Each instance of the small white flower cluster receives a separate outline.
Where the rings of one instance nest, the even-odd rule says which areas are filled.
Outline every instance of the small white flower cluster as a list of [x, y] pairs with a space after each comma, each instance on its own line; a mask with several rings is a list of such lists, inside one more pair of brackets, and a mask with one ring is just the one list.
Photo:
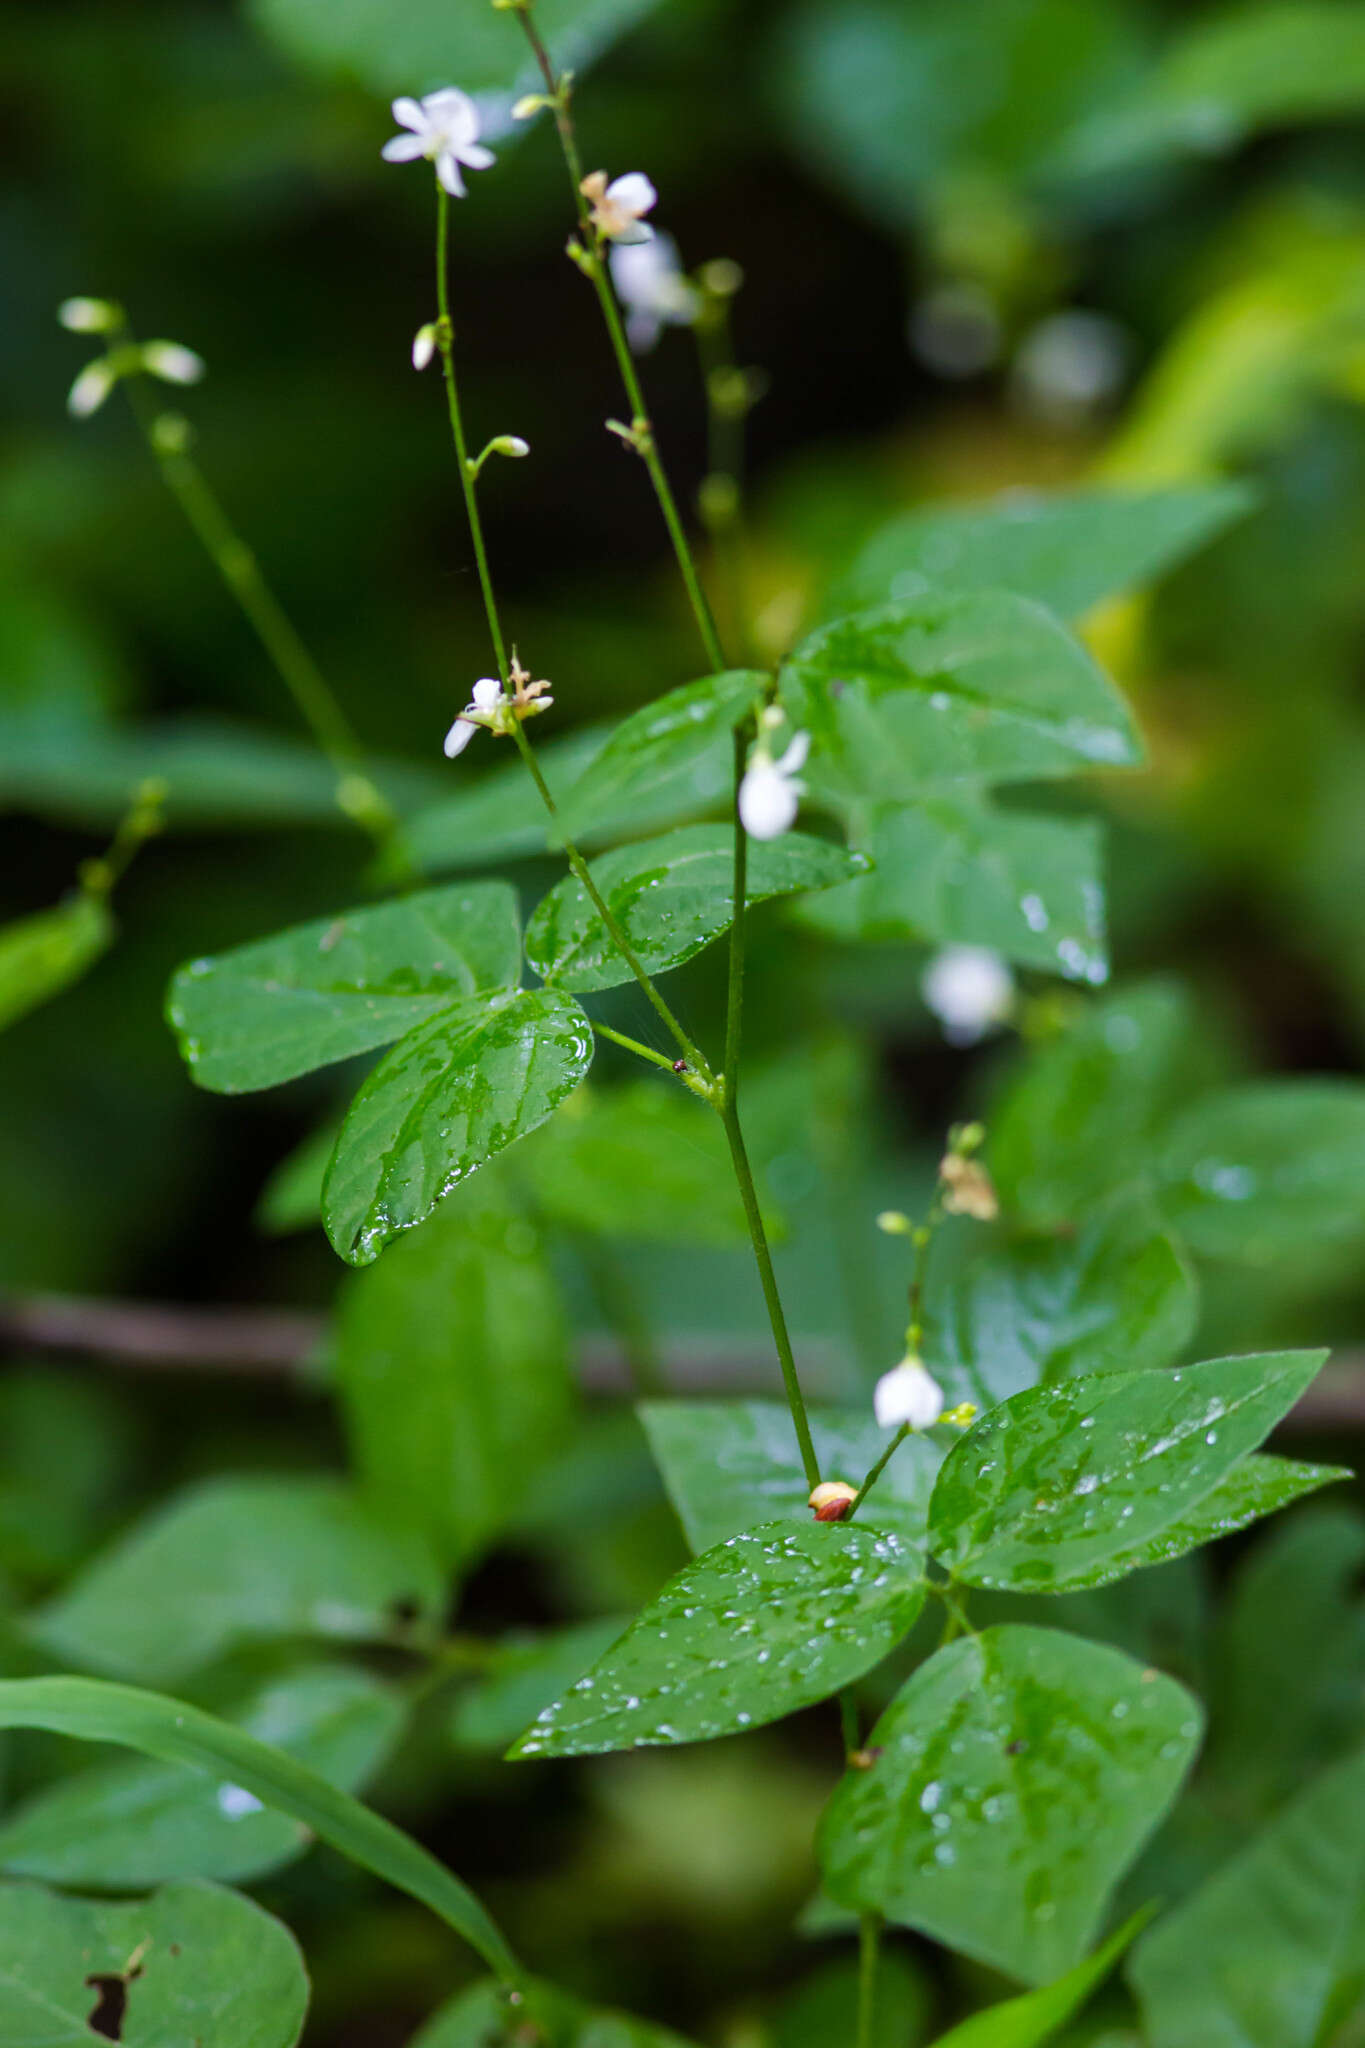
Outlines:
[[[139, 344], [129, 342], [123, 347], [110, 346], [109, 353], [92, 361], [77, 376], [68, 394], [67, 407], [73, 418], [88, 418], [101, 407], [123, 375], [149, 373], [160, 380], [184, 386], [200, 381], [207, 366], [196, 352], [177, 342], [161, 339]], [[69, 332], [117, 337], [124, 321], [123, 311], [115, 303], [86, 296], [68, 297], [58, 308], [58, 320]]]
[[1011, 1015], [1015, 1000], [1015, 985], [1011, 971], [1001, 956], [988, 948], [968, 945], [949, 945], [938, 952], [929, 963], [920, 982], [925, 1003], [939, 1019], [949, 1044], [971, 1046]]
[[380, 151], [385, 161], [397, 163], [426, 159], [435, 163], [437, 180], [450, 196], [465, 197], [461, 168], [488, 169], [495, 161], [494, 153], [478, 141], [482, 119], [473, 100], [459, 88], [449, 87], [428, 94], [420, 101], [404, 96], [392, 101], [392, 116], [405, 132], [392, 137]]
[[926, 1430], [938, 1422], [943, 1413], [945, 1402], [943, 1391], [918, 1356], [909, 1353], [899, 1364], [879, 1379], [874, 1392], [874, 1413], [878, 1425], [883, 1428], [908, 1426], [917, 1431]]
[[513, 726], [550, 708], [553, 702], [547, 680], [532, 680], [529, 672], [522, 667], [514, 649], [507, 689], [498, 678], [481, 678], [474, 685], [470, 701], [454, 720], [444, 740], [443, 751], [448, 759], [456, 759], [470, 743], [477, 728], [483, 726], [496, 735], [510, 735]]
[[775, 706], [767, 706], [760, 717], [759, 732], [737, 795], [740, 820], [750, 836], [764, 841], [778, 837], [793, 825], [804, 786], [797, 777], [809, 754], [810, 736], [802, 731], [795, 734], [782, 754], [775, 758], [772, 751], [772, 733], [784, 723], [783, 713]]

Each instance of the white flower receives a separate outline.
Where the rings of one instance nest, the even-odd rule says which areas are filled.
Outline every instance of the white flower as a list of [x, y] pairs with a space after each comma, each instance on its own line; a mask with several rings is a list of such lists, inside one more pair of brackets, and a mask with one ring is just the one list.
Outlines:
[[664, 325], [691, 325], [700, 311], [700, 296], [683, 274], [676, 243], [664, 233], [646, 242], [616, 243], [608, 258], [614, 287], [627, 312], [627, 334], [631, 348], [638, 354], [654, 347]]
[[116, 381], [116, 372], [106, 358], [96, 358], [77, 376], [68, 394], [67, 405], [69, 413], [76, 418], [88, 418], [104, 403]]
[[386, 161], [398, 163], [424, 158], [435, 162], [438, 181], [451, 196], [466, 196], [459, 168], [486, 169], [495, 161], [493, 153], [477, 141], [481, 119], [474, 101], [460, 89], [449, 87], [429, 94], [419, 101], [403, 96], [392, 103], [393, 118], [409, 132], [395, 136], [384, 145], [381, 154]]
[[181, 344], [172, 341], [154, 340], [143, 345], [141, 352], [142, 365], [145, 370], [166, 381], [182, 385], [194, 384], [204, 376], [206, 369], [204, 361], [197, 353]]
[[795, 820], [804, 785], [796, 779], [809, 754], [810, 738], [807, 733], [797, 733], [779, 759], [774, 760], [768, 750], [765, 736], [758, 741], [739, 789], [738, 804], [740, 819], [746, 831], [754, 838], [764, 840], [776, 838], [789, 829]]
[[80, 333], [107, 333], [118, 325], [121, 316], [119, 308], [111, 302], [85, 296], [77, 296], [65, 299], [59, 307], [57, 316], [60, 324], [69, 331]]
[[444, 740], [443, 750], [447, 758], [454, 759], [463, 751], [473, 737], [478, 725], [486, 722], [496, 711], [503, 699], [503, 687], [499, 679], [486, 677], [478, 680], [473, 687], [471, 702], [452, 724]]
[[412, 342], [412, 367], [419, 372], [425, 369], [434, 358], [437, 345], [437, 331], [435, 323], [428, 322], [418, 329]]
[[878, 1380], [874, 1394], [874, 1411], [877, 1424], [883, 1428], [899, 1427], [907, 1424], [916, 1431], [926, 1430], [939, 1420], [944, 1408], [944, 1392], [920, 1359], [912, 1354]]
[[580, 190], [590, 203], [592, 223], [602, 238], [622, 244], [640, 244], [652, 239], [655, 231], [641, 218], [657, 204], [657, 192], [648, 177], [639, 172], [628, 173], [608, 183], [606, 172], [597, 171], [581, 180]]
[[1012, 974], [1002, 957], [988, 948], [956, 944], [940, 950], [929, 963], [921, 980], [921, 990], [926, 1004], [939, 1018], [950, 1043], [969, 1046], [981, 1038], [992, 1026], [1006, 1020], [1014, 1004], [1015, 986]]

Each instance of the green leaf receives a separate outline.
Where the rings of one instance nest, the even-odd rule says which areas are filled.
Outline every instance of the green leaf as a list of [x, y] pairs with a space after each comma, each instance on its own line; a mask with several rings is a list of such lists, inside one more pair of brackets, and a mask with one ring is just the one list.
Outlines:
[[1129, 1568], [1124, 1559], [1188, 1518], [1292, 1406], [1317, 1374], [1326, 1352], [1290, 1352], [1210, 1361], [1172, 1372], [1098, 1374], [1026, 1391], [987, 1413], [953, 1448], [940, 1472], [930, 1509], [930, 1548], [944, 1566], [970, 1583], [1006, 1590], [1051, 1591], [1103, 1584]]
[[559, 1697], [604, 1654], [629, 1625], [626, 1617], [610, 1617], [577, 1624], [519, 1641], [498, 1644], [488, 1677], [462, 1691], [450, 1715], [449, 1728], [452, 1741], [464, 1749], [501, 1755], [542, 1709]]
[[1365, 1965], [1365, 1755], [1359, 1754], [1325, 1772], [1247, 1848], [1162, 1919], [1137, 1947], [1128, 1970], [1154, 2048], [1314, 2048], [1326, 2040], [1335, 1999], [1345, 1990], [1354, 2010]]
[[449, 1008], [409, 1034], [371, 1073], [351, 1105], [324, 1181], [323, 1218], [332, 1246], [352, 1265], [369, 1265], [392, 1238], [422, 1222], [446, 1194], [498, 1153], [543, 1122], [586, 1074], [595, 1047], [591, 1027], [578, 1005], [556, 990], [538, 989]]
[[493, 882], [433, 889], [310, 923], [180, 969], [169, 987], [166, 1012], [194, 1080], [220, 1093], [260, 1089], [389, 1043], [433, 1016], [486, 992], [514, 989], [521, 973], [516, 895], [507, 883]]
[[355, 1465], [379, 1511], [390, 1524], [414, 1524], [447, 1564], [464, 1564], [478, 1556], [513, 1520], [540, 1466], [563, 1440], [573, 1405], [565, 1318], [539, 1233], [501, 1188], [479, 1182], [417, 1234], [399, 1243], [377, 1267], [351, 1277], [342, 1295], [336, 1343], [336, 1376]]
[[[181, 1764], [123, 1759], [59, 1779], [24, 1801], [0, 1825], [0, 1868], [80, 1890], [137, 1890], [174, 1879], [253, 1880], [303, 1855], [312, 1840], [308, 1830], [233, 1783], [214, 1782]], [[266, 1681], [231, 1718], [249, 1734], [278, 1746], [333, 1784], [352, 1792], [371, 1776], [396, 1740], [405, 1716], [400, 1697], [362, 1671], [338, 1665], [315, 1665]]]
[[1182, 1686], [1118, 1651], [1050, 1630], [1001, 1626], [938, 1651], [904, 1686], [867, 1740], [876, 1757], [870, 1769], [846, 1772], [823, 1819], [818, 1842], [826, 1887], [837, 1902], [861, 1911], [878, 1911], [1027, 1982], [1040, 1983], [1076, 1966], [1103, 1920], [1108, 1894], [1172, 1803], [1201, 1735], [1200, 1705]]
[[1177, 985], [1157, 981], [1139, 985], [1089, 1005], [1060, 1038], [1033, 1053], [991, 1115], [990, 1166], [1005, 1208], [1043, 1229], [1079, 1223], [1117, 1189], [1146, 1178], [1152, 1157], [1174, 1114], [1205, 1079], [1204, 1033], [1186, 993]]
[[[860, 1958], [855, 1953], [825, 1960], [783, 1998], [764, 2037], [767, 2048], [832, 2048], [832, 2044], [846, 2042], [850, 2016], [858, 2012]], [[868, 2039], [858, 2048], [919, 2048], [929, 2034], [931, 2017], [937, 2003], [936, 1989], [923, 1968], [914, 1966], [888, 1942], [879, 1951], [875, 1993]]]
[[1152, 1916], [1155, 1908], [1146, 1906], [1128, 1919], [1098, 1950], [1052, 1984], [974, 2014], [939, 2039], [934, 2048], [1039, 2048], [1084, 2006]]
[[1242, 1458], [1206, 1497], [1155, 1536], [1114, 1554], [1107, 1562], [1106, 1577], [1109, 1581], [1129, 1572], [1160, 1565], [1277, 1512], [1329, 1484], [1354, 1477], [1349, 1468], [1322, 1466], [1254, 1453]]
[[0, 1031], [79, 980], [113, 943], [116, 928], [104, 898], [81, 890], [59, 905], [0, 927]]
[[830, 615], [884, 602], [913, 600], [929, 585], [951, 590], [1008, 590], [1040, 602], [1064, 619], [1076, 619], [1101, 600], [1149, 584], [1245, 515], [1254, 501], [1244, 485], [1214, 484], [1150, 491], [1089, 490], [1050, 494], [1014, 490], [982, 505], [928, 505], [897, 516], [870, 536], [841, 577], [825, 608]]
[[[689, 1094], [659, 1087], [656, 1080], [643, 1080], [604, 1090], [581, 1087], [527, 1152], [525, 1173], [538, 1205], [550, 1219], [569, 1230], [674, 1245], [726, 1247], [747, 1240], [747, 1228], [720, 1122]], [[765, 1206], [770, 1229], [777, 1220]]]
[[118, 1744], [165, 1761], [185, 1764], [251, 1792], [266, 1805], [292, 1817], [355, 1862], [426, 1905], [466, 1940], [493, 1970], [515, 1976], [518, 1967], [499, 1930], [467, 1888], [414, 1840], [282, 1751], [179, 1700], [97, 1679], [55, 1677], [0, 1681], [0, 1727], [40, 1729], [86, 1741]]
[[1359, 1243], [1365, 1236], [1365, 1084], [1345, 1079], [1253, 1082], [1209, 1096], [1186, 1109], [1171, 1129], [1158, 1163], [1163, 1211], [1194, 1251], [1206, 1257], [1236, 1260], [1256, 1267], [1300, 1259], [1324, 1246]]
[[263, 1235], [280, 1236], [320, 1227], [323, 1180], [339, 1134], [340, 1122], [331, 1116], [326, 1122], [310, 1133], [275, 1165], [261, 1190], [251, 1217], [254, 1225]]
[[[809, 1489], [788, 1408], [779, 1402], [646, 1401], [637, 1408], [667, 1490], [694, 1554], [710, 1550], [724, 1539], [779, 1516], [809, 1525]], [[857, 1517], [858, 1525], [894, 1531], [908, 1551], [923, 1550], [929, 1498], [944, 1453], [931, 1439], [916, 1435], [900, 1446]], [[869, 1413], [812, 1408], [808, 1416], [821, 1474], [857, 1486], [886, 1449], [888, 1438]]]
[[221, 1478], [193, 1485], [156, 1509], [84, 1568], [72, 1585], [31, 1617], [30, 1633], [46, 1650], [78, 1665], [158, 1683], [173, 1681], [241, 1642], [291, 1636], [349, 1641], [386, 1641], [402, 1633], [403, 1622], [431, 1625], [440, 1614], [445, 1590], [433, 1556], [413, 1531], [387, 1526], [341, 1482], [307, 1474], [261, 1478]]
[[887, 1531], [809, 1521], [801, 1527], [778, 1521], [725, 1540], [674, 1576], [594, 1669], [541, 1715], [508, 1754], [514, 1759], [573, 1755], [714, 1738], [779, 1719], [832, 1694], [871, 1668], [908, 1632], [923, 1602], [918, 1556]]
[[1278, 4], [1250, 6], [1187, 26], [1173, 41], [1145, 79], [1126, 98], [1096, 111], [1061, 145], [1060, 162], [1071, 175], [1095, 176], [1170, 155], [1230, 154], [1258, 131], [1271, 126], [1333, 120], [1365, 110], [1365, 22], [1350, 0], [1283, 0]]
[[[34, 1884], [0, 1885], [0, 2036], [9, 2048], [86, 2048], [102, 2034], [133, 2048], [178, 2048], [192, 2040], [198, 2048], [294, 2048], [308, 2012], [309, 1986], [302, 1956], [289, 1930], [253, 1902], [215, 1886], [183, 1882], [129, 1904], [62, 1898]], [[99, 2012], [101, 2025], [88, 2024]]]
[[[357, 81], [377, 94], [425, 93], [457, 79], [465, 90], [480, 96], [505, 94], [509, 101], [517, 88], [544, 87], [514, 17], [477, 4], [451, 8], [445, 0], [409, 0], [397, 15], [388, 0], [351, 0], [340, 10], [329, 0], [249, 0], [249, 11], [258, 28], [300, 64]], [[549, 46], [556, 71], [584, 72], [618, 37], [649, 13], [658, 0], [538, 0], [536, 23]]]
[[1079, 642], [1045, 608], [1009, 592], [927, 592], [910, 602], [865, 611], [820, 628], [797, 647], [782, 672], [781, 698], [793, 723], [811, 733], [810, 786], [837, 801], [911, 801], [944, 784], [1034, 779], [1139, 762], [1141, 749], [1123, 699]]
[[1157, 1370], [1172, 1363], [1194, 1334], [1198, 1305], [1195, 1280], [1172, 1239], [1157, 1227], [1145, 1202], [1125, 1202], [1092, 1216], [1073, 1237], [1026, 1238], [993, 1246], [928, 1295], [925, 1352], [951, 1403], [968, 1400], [984, 1410], [1027, 1388], [1105, 1370]]
[[[625, 2014], [596, 2010], [558, 1988], [534, 1980], [527, 1988], [527, 2008], [533, 2010], [537, 2041], [549, 2048], [689, 2048], [689, 2044], [670, 2031]], [[439, 2009], [412, 2040], [411, 2048], [489, 2048], [516, 2037], [509, 2033], [509, 2022], [514, 2028], [518, 2010], [509, 2006], [503, 1989], [493, 1980], [484, 1980], [467, 1988]]]
[[733, 732], [763, 696], [769, 678], [761, 672], [736, 670], [717, 674], [668, 692], [624, 720], [560, 804], [562, 828], [574, 839], [587, 830], [601, 831], [619, 821], [629, 823], [642, 806], [664, 803], [675, 810], [703, 809], [730, 795], [733, 782]]
[[[687, 961], [729, 927], [733, 917], [733, 832], [729, 826], [697, 825], [610, 852], [590, 864], [595, 885], [647, 972], [660, 973]], [[631, 968], [610, 937], [581, 884], [570, 875], [543, 899], [527, 925], [526, 959], [545, 980], [579, 991], [611, 987], [632, 980]], [[831, 886], [863, 871], [865, 859], [829, 842], [791, 832], [776, 840], [749, 844], [747, 901]]]
[[855, 847], [869, 856], [873, 870], [801, 906], [800, 921], [840, 939], [877, 942], [905, 939], [986, 946], [1019, 963], [1086, 983], [1103, 983], [1108, 973], [1103, 907], [1101, 826], [1093, 822], [994, 811], [966, 794], [929, 797], [914, 805], [873, 805], [855, 817], [850, 834]]

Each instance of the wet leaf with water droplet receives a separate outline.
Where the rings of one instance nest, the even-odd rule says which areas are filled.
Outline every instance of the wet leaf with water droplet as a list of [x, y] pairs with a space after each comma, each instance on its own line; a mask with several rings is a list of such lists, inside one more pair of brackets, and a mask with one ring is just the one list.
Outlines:
[[[1047, 1592], [1102, 1584], [1141, 1564], [1177, 1554], [1166, 1548], [1146, 1556], [1147, 1548], [1190, 1518], [1291, 1407], [1314, 1378], [1328, 1354], [1319, 1351], [1278, 1353], [1210, 1361], [1174, 1372], [1093, 1375], [1020, 1393], [985, 1415], [951, 1451], [937, 1480], [930, 1511], [930, 1548], [941, 1563], [966, 1582], [1004, 1590]], [[1188, 1523], [1192, 1542], [1207, 1541], [1209, 1530], [1196, 1518]]]
[[324, 1181], [323, 1220], [333, 1247], [352, 1265], [370, 1264], [390, 1239], [422, 1222], [449, 1192], [495, 1155], [543, 1122], [586, 1073], [594, 1051], [591, 1026], [576, 1002], [555, 990], [539, 989], [449, 1008], [409, 1034], [371, 1073], [351, 1105]]
[[[728, 1537], [781, 1514], [806, 1524], [810, 1521], [809, 1489], [788, 1408], [780, 1402], [648, 1401], [638, 1409], [670, 1497], [694, 1552], [703, 1552]], [[930, 1438], [911, 1437], [900, 1446], [857, 1516], [857, 1525], [893, 1530], [910, 1550], [923, 1554], [929, 1496], [944, 1453]], [[858, 1485], [887, 1447], [888, 1437], [869, 1413], [812, 1407], [808, 1416], [821, 1474]]]
[[1254, 1082], [1219, 1092], [1193, 1105], [1177, 1120], [1160, 1155], [1158, 1169], [1163, 1210], [1172, 1224], [1201, 1256], [1264, 1265], [1273, 1262], [1297, 1262], [1332, 1245], [1358, 1246], [1365, 1241], [1365, 1083], [1314, 1077], [1306, 1080]]
[[1135, 765], [1142, 755], [1125, 701], [1080, 643], [1042, 605], [1004, 591], [958, 592], [929, 590], [904, 602], [854, 614], [815, 631], [793, 652], [781, 675], [781, 701], [795, 725], [812, 733], [813, 745], [807, 776], [813, 790], [841, 801], [910, 801], [946, 784], [1034, 779], [1104, 766]]
[[489, 882], [432, 889], [296, 927], [212, 958], [192, 962], [177, 971], [167, 995], [167, 1016], [194, 1079], [204, 1088], [232, 1093], [264, 1088], [391, 1042], [432, 1016], [482, 993], [512, 990], [520, 978], [519, 929], [515, 892], [507, 882]]
[[870, 1733], [868, 1747], [880, 1753], [869, 1769], [846, 1773], [823, 1819], [819, 1844], [825, 1887], [838, 1902], [861, 1911], [878, 1911], [1027, 1982], [1041, 1983], [1076, 1965], [1103, 1920], [1108, 1893], [1172, 1804], [1203, 1729], [1200, 1705], [1182, 1686], [1118, 1651], [1050, 1630], [1005, 1625], [943, 1648], [914, 1674]]
[[887, 1530], [807, 1522], [803, 1526], [777, 1521], [723, 1541], [674, 1576], [603, 1658], [531, 1726], [509, 1753], [512, 1757], [565, 1756], [715, 1738], [773, 1721], [829, 1696], [877, 1664], [911, 1627], [923, 1602], [918, 1556]]
[[1161, 1231], [1149, 1202], [1132, 1199], [1109, 1205], [1072, 1236], [1019, 1238], [993, 1244], [931, 1294], [926, 1321], [926, 1353], [951, 1402], [970, 1400], [983, 1410], [1029, 1387], [1102, 1370], [1154, 1370], [1170, 1364], [1193, 1335], [1198, 1305], [1195, 1279], [1171, 1238]]
[[586, 827], [600, 832], [614, 822], [629, 823], [645, 803], [656, 804], [676, 794], [678, 808], [704, 808], [730, 796], [733, 783], [733, 731], [761, 699], [769, 679], [760, 671], [736, 670], [713, 675], [671, 691], [642, 707], [616, 727], [604, 748], [560, 802], [560, 818], [565, 832], [577, 839]]
[[799, 921], [839, 939], [881, 942], [905, 939], [986, 946], [1015, 962], [1088, 984], [1103, 983], [1108, 973], [1101, 866], [1101, 827], [1092, 821], [1029, 816], [988, 808], [978, 797], [950, 792], [914, 804], [860, 806], [851, 824], [852, 844], [872, 857], [873, 871], [800, 906]]
[[1136, 1948], [1128, 1969], [1153, 2048], [1314, 2048], [1330, 2039], [1346, 2040], [1333, 2023], [1356, 2011], [1365, 1955], [1365, 1758], [1358, 1754], [1326, 1771], [1188, 1899], [1172, 1908]]
[[[681, 965], [727, 929], [733, 918], [733, 833], [729, 826], [698, 825], [611, 852], [590, 864], [595, 884], [644, 967], [653, 974]], [[612, 987], [632, 980], [631, 968], [610, 937], [581, 884], [570, 875], [541, 900], [526, 931], [526, 959], [546, 981], [578, 991]], [[843, 882], [864, 870], [866, 860], [833, 843], [793, 832], [770, 842], [751, 842], [748, 859], [747, 900], [751, 902]]]

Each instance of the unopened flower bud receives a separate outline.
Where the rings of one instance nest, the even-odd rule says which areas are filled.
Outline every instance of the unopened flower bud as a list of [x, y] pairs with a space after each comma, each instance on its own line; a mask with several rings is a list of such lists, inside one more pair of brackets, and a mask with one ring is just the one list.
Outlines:
[[501, 435], [494, 438], [489, 445], [491, 451], [509, 458], [523, 459], [530, 454], [529, 444], [524, 438], [514, 435]]
[[76, 296], [64, 300], [58, 308], [58, 320], [68, 331], [80, 333], [106, 333], [112, 331], [122, 319], [121, 309], [112, 302], [85, 296]]
[[733, 297], [742, 287], [745, 275], [739, 265], [731, 259], [721, 258], [709, 261], [703, 265], [697, 274], [698, 280], [705, 291], [714, 297], [723, 298]]
[[531, 118], [539, 112], [554, 105], [554, 100], [544, 94], [532, 93], [523, 96], [516, 101], [511, 111], [513, 120], [521, 121]]
[[948, 1213], [962, 1215], [983, 1222], [995, 1221], [999, 1214], [999, 1202], [989, 1173], [978, 1161], [966, 1158], [955, 1152], [950, 1152], [940, 1163], [940, 1175], [943, 1185], [943, 1206]]
[[975, 1420], [979, 1411], [977, 1405], [969, 1401], [965, 1401], [944, 1412], [940, 1419], [944, 1423], [963, 1429], [969, 1428]]
[[914, 1226], [910, 1218], [902, 1212], [888, 1210], [878, 1214], [876, 1221], [877, 1228], [884, 1233], [889, 1235], [908, 1236], [912, 1234]]
[[832, 1481], [818, 1484], [809, 1495], [809, 1504], [813, 1510], [817, 1521], [830, 1522], [842, 1520], [857, 1497], [857, 1489], [844, 1481]]
[[941, 1388], [916, 1355], [909, 1354], [891, 1371], [881, 1377], [874, 1392], [874, 1410], [877, 1423], [884, 1428], [906, 1425], [917, 1431], [926, 1430], [940, 1419], [944, 1406], [944, 1396]]
[[68, 393], [67, 406], [69, 413], [76, 418], [87, 418], [94, 414], [106, 400], [116, 381], [116, 372], [105, 358], [98, 358], [85, 367], [75, 380]]
[[438, 338], [436, 322], [427, 322], [420, 327], [414, 336], [412, 346], [412, 367], [419, 372], [429, 366], [436, 353]]
[[142, 368], [163, 380], [182, 385], [197, 383], [205, 374], [206, 366], [203, 360], [196, 352], [181, 344], [172, 341], [154, 340], [143, 345], [141, 351]]

